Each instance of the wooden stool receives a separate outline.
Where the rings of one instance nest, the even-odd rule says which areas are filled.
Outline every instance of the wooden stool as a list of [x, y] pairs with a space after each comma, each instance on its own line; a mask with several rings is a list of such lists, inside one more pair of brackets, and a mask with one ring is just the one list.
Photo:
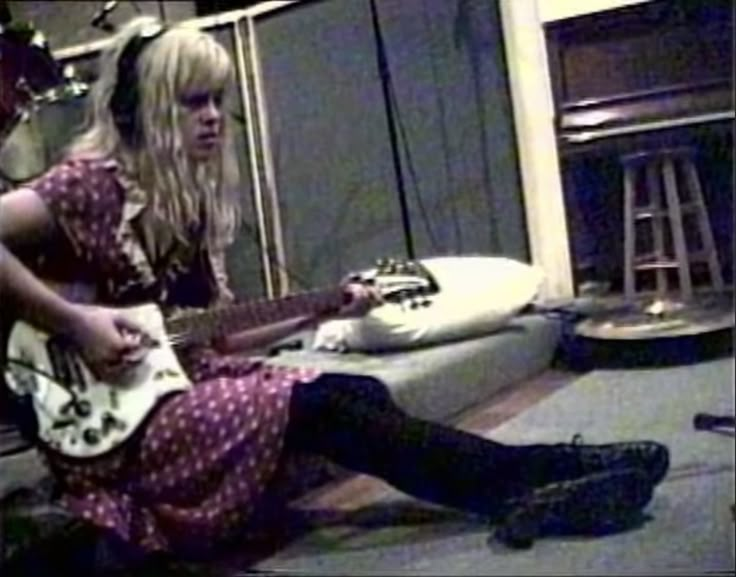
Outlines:
[[637, 273], [653, 272], [656, 276], [656, 295], [662, 297], [671, 289], [667, 270], [677, 270], [678, 285], [681, 301], [691, 301], [693, 297], [693, 281], [691, 265], [704, 262], [708, 269], [708, 288], [721, 292], [724, 287], [720, 266], [699, 178], [693, 159], [694, 151], [690, 148], [674, 148], [630, 154], [622, 157], [624, 185], [624, 295], [627, 300], [633, 300], [637, 294]]

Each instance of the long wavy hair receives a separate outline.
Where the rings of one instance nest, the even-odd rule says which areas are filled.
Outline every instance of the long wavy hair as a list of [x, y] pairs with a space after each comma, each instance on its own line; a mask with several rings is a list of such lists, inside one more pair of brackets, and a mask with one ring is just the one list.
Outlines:
[[227, 114], [223, 114], [224, 136], [220, 153], [206, 162], [195, 162], [188, 158], [182, 142], [181, 121], [184, 110], [179, 101], [181, 94], [200, 91], [225, 92], [233, 77], [232, 62], [226, 50], [210, 35], [192, 26], [178, 24], [149, 42], [136, 60], [138, 85], [137, 125], [141, 131], [140, 145], [130, 147], [121, 136], [112, 114], [110, 102], [118, 80], [118, 61], [125, 47], [133, 37], [162, 24], [155, 18], [146, 16], [134, 19], [119, 30], [101, 55], [98, 77], [90, 91], [85, 128], [66, 151], [71, 156], [91, 156], [110, 157], [118, 160], [147, 196], [147, 211], [158, 220], [168, 222], [177, 236], [186, 241], [191, 225], [204, 225], [206, 245], [221, 247], [231, 242], [241, 217], [238, 195], [238, 175]]

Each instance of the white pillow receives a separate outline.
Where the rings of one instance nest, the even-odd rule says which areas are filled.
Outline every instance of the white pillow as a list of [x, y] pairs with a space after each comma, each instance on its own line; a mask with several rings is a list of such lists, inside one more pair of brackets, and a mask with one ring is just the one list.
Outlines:
[[435, 278], [440, 291], [426, 298], [430, 305], [413, 308], [407, 304], [386, 303], [374, 309], [363, 318], [333, 320], [322, 323], [316, 332], [313, 347], [317, 349], [339, 351], [373, 351], [403, 349], [490, 333], [502, 327], [537, 295], [544, 277], [541, 268], [505, 257], [471, 256], [428, 257], [419, 260]]

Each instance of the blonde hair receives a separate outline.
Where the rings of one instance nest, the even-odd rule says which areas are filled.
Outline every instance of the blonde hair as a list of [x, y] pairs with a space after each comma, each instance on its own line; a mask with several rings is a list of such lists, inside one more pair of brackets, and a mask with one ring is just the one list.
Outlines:
[[237, 197], [237, 166], [230, 137], [230, 130], [227, 114], [223, 118], [225, 135], [221, 152], [208, 162], [193, 162], [188, 158], [182, 144], [180, 121], [183, 110], [178, 98], [185, 93], [198, 91], [224, 92], [233, 75], [231, 60], [225, 49], [209, 35], [191, 26], [180, 25], [170, 28], [147, 44], [136, 60], [137, 86], [130, 89], [138, 90], [137, 125], [141, 132], [141, 146], [128, 146], [122, 137], [114, 119], [110, 104], [118, 79], [118, 60], [131, 39], [160, 24], [156, 18], [146, 16], [135, 19], [120, 29], [101, 56], [99, 76], [91, 89], [86, 130], [72, 143], [67, 153], [72, 156], [88, 156], [113, 157], [121, 162], [128, 175], [133, 177], [147, 196], [149, 212], [173, 226], [176, 235], [185, 240], [192, 224], [205, 224], [207, 246], [221, 247], [231, 242], [240, 220], [240, 203]]

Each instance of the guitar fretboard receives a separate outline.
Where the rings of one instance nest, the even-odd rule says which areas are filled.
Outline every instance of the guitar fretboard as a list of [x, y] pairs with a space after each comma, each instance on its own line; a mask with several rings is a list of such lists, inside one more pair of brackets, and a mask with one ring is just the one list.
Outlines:
[[180, 316], [166, 321], [166, 332], [178, 346], [205, 343], [213, 339], [237, 332], [270, 324], [307, 314], [323, 314], [338, 310], [345, 302], [345, 292], [340, 288], [335, 288], [291, 295], [276, 299], [256, 299], [232, 305], [214, 308], [199, 312], [188, 312]]

